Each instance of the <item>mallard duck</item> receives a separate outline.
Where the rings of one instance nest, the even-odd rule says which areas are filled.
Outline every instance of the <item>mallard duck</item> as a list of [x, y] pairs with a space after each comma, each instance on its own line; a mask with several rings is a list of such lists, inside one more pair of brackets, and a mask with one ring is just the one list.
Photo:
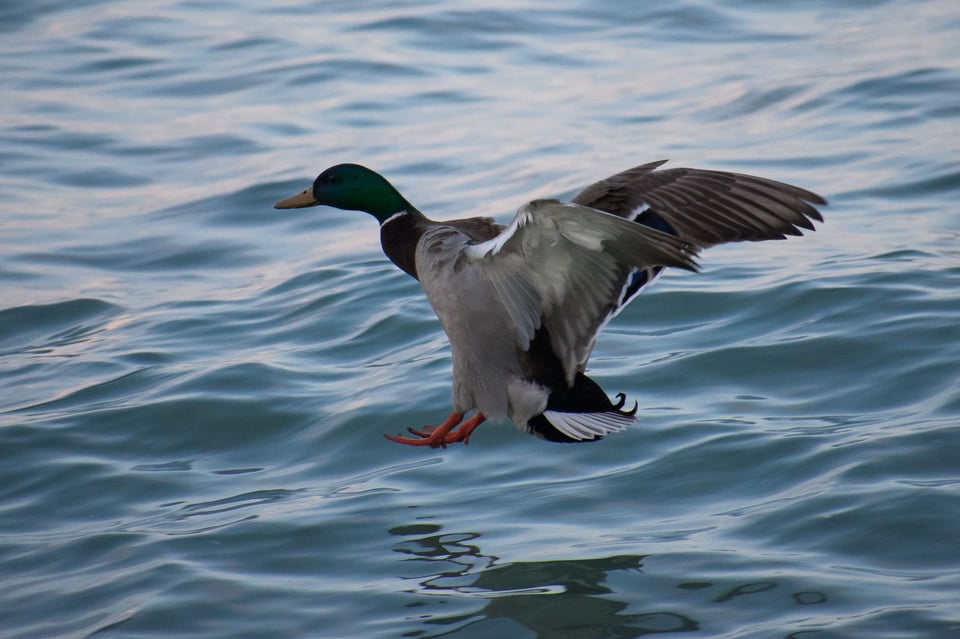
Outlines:
[[449, 339], [453, 366], [453, 410], [440, 425], [409, 429], [409, 435], [385, 435], [390, 441], [417, 446], [444, 447], [455, 442], [467, 443], [475, 429], [486, 420], [511, 420], [520, 430], [554, 442], [593, 442], [634, 423], [638, 404], [628, 409], [622, 392], [615, 403], [584, 371], [600, 330], [668, 266], [694, 271], [700, 249], [726, 242], [780, 239], [814, 229], [812, 220], [823, 221], [814, 204], [827, 204], [819, 195], [792, 185], [744, 174], [685, 168], [657, 170], [665, 160], [634, 167], [590, 185], [569, 202], [539, 198], [522, 206], [507, 226], [484, 216], [437, 222], [426, 217], [380, 174], [357, 164], [340, 164], [323, 171], [307, 190], [275, 203], [278, 210], [322, 205], [370, 213], [379, 221], [382, 250], [396, 266], [420, 282]]

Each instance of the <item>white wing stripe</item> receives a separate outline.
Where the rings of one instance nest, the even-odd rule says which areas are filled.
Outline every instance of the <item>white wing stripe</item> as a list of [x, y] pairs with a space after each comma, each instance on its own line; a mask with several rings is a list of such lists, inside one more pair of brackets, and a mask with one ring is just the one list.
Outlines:
[[526, 206], [520, 208], [511, 223], [505, 228], [495, 237], [487, 241], [466, 246], [463, 253], [471, 260], [477, 260], [482, 259], [490, 255], [494, 255], [498, 254], [505, 244], [513, 237], [517, 230], [529, 223], [532, 219]]
[[637, 206], [624, 217], [631, 221], [635, 221], [637, 217], [651, 208], [649, 204], [645, 202], [640, 202]]

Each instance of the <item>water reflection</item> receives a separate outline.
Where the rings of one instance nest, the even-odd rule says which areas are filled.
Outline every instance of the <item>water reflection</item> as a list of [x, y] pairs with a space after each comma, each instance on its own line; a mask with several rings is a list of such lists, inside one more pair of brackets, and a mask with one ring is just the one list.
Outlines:
[[776, 583], [769, 581], [738, 585], [717, 597], [713, 600], [721, 603], [729, 601], [737, 597], [763, 592], [775, 588]]
[[407, 556], [408, 578], [418, 584], [411, 592], [419, 594], [477, 598], [485, 601], [483, 607], [467, 614], [421, 615], [424, 624], [444, 626], [443, 630], [432, 635], [429, 629], [404, 634], [409, 637], [438, 637], [448, 635], [469, 625], [500, 618], [510, 619], [536, 633], [537, 637], [606, 637], [629, 638], [655, 633], [698, 630], [698, 621], [681, 614], [659, 610], [642, 613], [622, 613], [629, 603], [617, 600], [612, 589], [605, 584], [611, 572], [639, 570], [643, 565], [644, 555], [617, 555], [603, 558], [499, 563], [499, 557], [482, 553], [478, 543], [479, 533], [440, 533], [441, 527], [433, 524], [419, 524], [391, 529], [391, 534], [408, 538], [395, 546], [394, 551]]

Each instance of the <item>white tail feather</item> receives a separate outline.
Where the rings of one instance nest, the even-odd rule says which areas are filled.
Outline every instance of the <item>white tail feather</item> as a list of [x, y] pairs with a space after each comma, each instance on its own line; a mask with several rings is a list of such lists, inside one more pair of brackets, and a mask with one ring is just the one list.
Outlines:
[[621, 431], [632, 425], [636, 421], [633, 416], [610, 412], [585, 413], [573, 412], [563, 412], [547, 410], [542, 414], [550, 424], [565, 436], [578, 441], [590, 440], [605, 436], [611, 433]]

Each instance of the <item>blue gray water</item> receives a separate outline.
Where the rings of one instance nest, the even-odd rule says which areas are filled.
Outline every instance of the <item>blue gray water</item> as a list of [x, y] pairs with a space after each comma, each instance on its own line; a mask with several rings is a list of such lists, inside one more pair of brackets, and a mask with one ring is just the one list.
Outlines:
[[[960, 7], [952, 0], [635, 3], [622, 0], [395, 2], [189, 0], [72, 2], [48, 0], [0, 4], [0, 634], [5, 639], [111, 637], [289, 637], [622, 638], [670, 632], [692, 637], [960, 637]], [[611, 392], [640, 400], [638, 427], [594, 445], [545, 444], [506, 425], [484, 425], [467, 446], [435, 451], [394, 445], [380, 435], [443, 419], [449, 408], [450, 359], [444, 337], [418, 285], [382, 257], [371, 217], [329, 209], [275, 212], [272, 202], [303, 188], [326, 166], [350, 160], [379, 169], [425, 212], [439, 218], [491, 213], [505, 218], [531, 197], [570, 196], [589, 182], [639, 163], [666, 158], [673, 164], [750, 172], [803, 185], [831, 200], [818, 232], [788, 241], [718, 247], [704, 254], [702, 274], [669, 273], [606, 329], [591, 363], [592, 375]]]

